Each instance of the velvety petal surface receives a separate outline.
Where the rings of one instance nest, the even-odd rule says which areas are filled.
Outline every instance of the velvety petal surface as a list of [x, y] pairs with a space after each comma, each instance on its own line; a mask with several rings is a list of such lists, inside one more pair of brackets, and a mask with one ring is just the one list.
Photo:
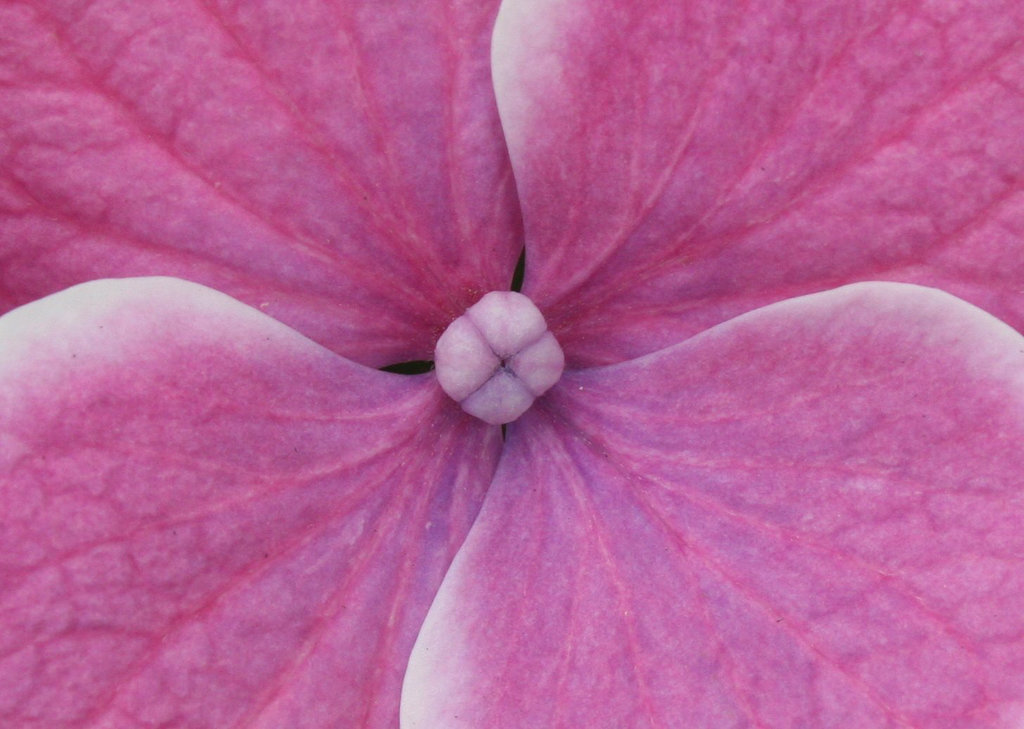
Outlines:
[[0, 725], [6, 728], [257, 727], [397, 727], [398, 694], [406, 660], [428, 604], [473, 518], [493, 473], [501, 441], [495, 430], [461, 413], [430, 377], [413, 378], [381, 373], [350, 363], [262, 314], [208, 288], [169, 279], [132, 279], [85, 284], [0, 317], [0, 652]]
[[901, 284], [860, 284], [759, 309], [642, 360], [569, 374], [509, 431], [507, 449], [476, 525], [452, 566], [415, 647], [403, 691], [403, 727], [567, 727], [728, 729], [734, 727], [1019, 728], [1024, 716], [1024, 337], [989, 315], [939, 291]]
[[437, 334], [487, 290], [507, 288], [522, 243], [518, 207], [494, 102], [489, 65], [490, 34], [498, 2], [275, 0], [44, 0], [0, 5], [0, 310], [83, 281], [100, 277], [151, 274], [173, 275], [212, 286], [254, 306], [351, 359], [373, 366], [429, 357]]
[[1013, 0], [944, 3], [906, 0], [754, 0], [737, 4], [703, 0], [651, 4], [614, 0], [506, 0], [496, 27], [493, 57], [495, 85], [524, 211], [529, 257], [524, 291], [540, 306], [574, 367], [615, 362], [651, 352], [764, 304], [858, 280], [890, 279], [934, 285], [967, 299], [1024, 331], [1024, 144], [1024, 4]]

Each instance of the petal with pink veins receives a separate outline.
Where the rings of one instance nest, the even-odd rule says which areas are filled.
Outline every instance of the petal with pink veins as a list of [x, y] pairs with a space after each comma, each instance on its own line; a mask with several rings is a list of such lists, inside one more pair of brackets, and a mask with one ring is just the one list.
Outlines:
[[351, 727], [391, 729], [397, 725], [399, 687], [409, 651], [434, 592], [476, 513], [498, 460], [499, 432], [462, 413], [431, 378], [385, 374], [350, 363], [255, 310], [202, 286], [169, 279], [130, 279], [85, 284], [10, 312], [0, 320], [0, 576], [0, 725], [14, 729], [76, 727]]
[[722, 321], [771, 302], [860, 280], [890, 279], [938, 286], [986, 309], [1024, 331], [1024, 61], [1024, 5], [1014, 0], [956, 2], [772, 0], [728, 4], [711, 0], [652, 4], [615, 0], [505, 0], [497, 23], [493, 51], [495, 87], [523, 206], [529, 252], [524, 290], [544, 312], [572, 367], [621, 361], [669, 346]]
[[47, 0], [3, 3], [0, 14], [0, 311], [85, 280], [114, 276], [173, 275], [215, 287], [271, 315], [348, 358], [375, 366], [429, 357], [437, 335], [483, 293], [507, 286], [522, 243], [518, 205], [493, 97], [489, 59], [490, 35], [498, 2], [267, 0], [146, 0]]
[[986, 313], [938, 291], [905, 284], [858, 284], [758, 309], [678, 345], [632, 362], [569, 374], [509, 431], [507, 450], [477, 522], [446, 578], [413, 652], [403, 691], [403, 727], [552, 727], [725, 729], [732, 727], [798, 727], [1012, 729], [1024, 716], [1024, 337]]

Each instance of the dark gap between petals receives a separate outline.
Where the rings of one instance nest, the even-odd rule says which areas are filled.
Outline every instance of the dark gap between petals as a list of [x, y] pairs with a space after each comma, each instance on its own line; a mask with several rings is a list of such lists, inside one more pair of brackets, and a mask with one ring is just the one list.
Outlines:
[[434, 362], [426, 360], [412, 361], [397, 363], [378, 368], [382, 371], [398, 374], [407, 375], [415, 375], [428, 373], [434, 369]]
[[507, 426], [505, 423], [500, 426], [501, 430], [501, 436], [503, 443], [506, 439], [506, 436]]
[[516, 292], [521, 292], [522, 287], [525, 274], [525, 259], [526, 255], [525, 246], [524, 246], [516, 264], [510, 286], [510, 290]]

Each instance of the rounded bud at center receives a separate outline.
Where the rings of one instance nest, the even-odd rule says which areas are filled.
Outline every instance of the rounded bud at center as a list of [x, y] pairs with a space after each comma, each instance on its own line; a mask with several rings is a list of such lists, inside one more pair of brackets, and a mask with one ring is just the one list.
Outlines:
[[564, 355], [558, 342], [548, 330], [542, 314], [528, 297], [515, 292], [496, 291], [487, 294], [450, 325], [438, 340], [435, 349], [435, 367], [438, 381], [446, 393], [458, 402], [465, 411], [491, 424], [502, 424], [514, 421], [530, 407], [535, 399], [552, 387], [559, 379], [564, 368]]

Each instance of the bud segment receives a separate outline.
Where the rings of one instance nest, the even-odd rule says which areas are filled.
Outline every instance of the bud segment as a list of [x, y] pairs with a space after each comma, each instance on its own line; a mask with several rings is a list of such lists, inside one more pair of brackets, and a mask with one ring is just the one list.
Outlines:
[[450, 325], [438, 340], [435, 349], [435, 367], [438, 380], [445, 392], [459, 403], [465, 411], [491, 424], [502, 424], [514, 421], [532, 405], [533, 401], [557, 382], [564, 368], [564, 355], [553, 335], [548, 330], [542, 314], [528, 297], [518, 293], [496, 291], [487, 294]]

